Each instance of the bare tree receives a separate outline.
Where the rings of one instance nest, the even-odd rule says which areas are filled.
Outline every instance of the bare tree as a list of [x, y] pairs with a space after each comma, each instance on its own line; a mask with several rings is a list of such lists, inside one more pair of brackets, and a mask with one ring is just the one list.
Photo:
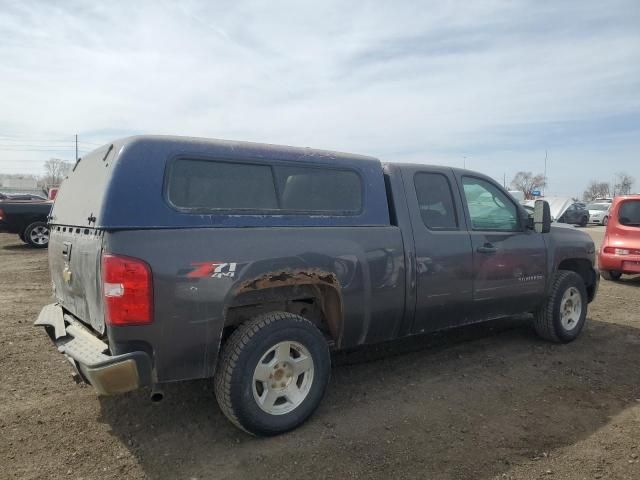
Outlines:
[[524, 193], [525, 199], [532, 199], [533, 195], [532, 192], [546, 186], [547, 182], [545, 176], [542, 174], [533, 175], [532, 172], [524, 172], [522, 171], [517, 173], [511, 182], [511, 187]]
[[631, 189], [635, 181], [633, 177], [625, 172], [616, 172], [616, 177], [614, 189], [614, 193], [618, 195], [627, 195], [631, 193]]
[[46, 186], [59, 186], [63, 179], [70, 171], [73, 166], [72, 163], [59, 159], [53, 158], [45, 162], [44, 166], [46, 174], [44, 179]]
[[609, 182], [599, 182], [595, 180], [591, 180], [587, 188], [583, 194], [583, 200], [588, 202], [600, 198], [609, 197], [611, 189]]

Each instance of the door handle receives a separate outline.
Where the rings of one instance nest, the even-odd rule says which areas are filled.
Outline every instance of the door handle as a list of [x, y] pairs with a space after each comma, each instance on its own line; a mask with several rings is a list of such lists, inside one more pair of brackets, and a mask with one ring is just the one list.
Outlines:
[[65, 242], [63, 243], [62, 254], [63, 258], [68, 261], [70, 260], [72, 246], [71, 242]]
[[493, 245], [490, 243], [485, 243], [484, 245], [477, 248], [476, 251], [480, 253], [491, 254], [495, 253], [497, 252], [497, 248]]

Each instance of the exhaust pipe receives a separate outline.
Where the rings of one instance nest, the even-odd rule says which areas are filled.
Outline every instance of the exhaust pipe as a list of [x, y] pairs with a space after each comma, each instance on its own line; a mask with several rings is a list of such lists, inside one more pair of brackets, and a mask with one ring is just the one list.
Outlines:
[[155, 386], [151, 389], [150, 400], [153, 403], [158, 403], [162, 401], [164, 397], [164, 392], [160, 389]]

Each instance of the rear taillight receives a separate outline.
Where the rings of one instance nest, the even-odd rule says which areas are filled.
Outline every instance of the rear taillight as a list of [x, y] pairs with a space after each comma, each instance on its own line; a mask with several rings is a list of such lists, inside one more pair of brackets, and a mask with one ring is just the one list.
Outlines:
[[152, 324], [153, 318], [153, 287], [151, 269], [147, 263], [139, 259], [106, 253], [102, 257], [102, 283], [105, 311], [105, 320], [107, 324], [117, 326]]
[[1, 208], [0, 211], [0, 221], [4, 220], [5, 218], [5, 214], [3, 210]]
[[628, 249], [612, 247], [605, 247], [604, 249], [604, 253], [619, 255], [640, 255], [640, 250], [634, 249]]

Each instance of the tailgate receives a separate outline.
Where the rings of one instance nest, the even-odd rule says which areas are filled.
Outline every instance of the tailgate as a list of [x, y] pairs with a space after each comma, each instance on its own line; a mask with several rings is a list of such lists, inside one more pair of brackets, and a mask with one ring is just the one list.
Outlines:
[[80, 158], [63, 182], [57, 194], [51, 214], [50, 225], [49, 263], [56, 299], [65, 309], [98, 333], [105, 333], [101, 295], [100, 262], [104, 231], [98, 227], [106, 194], [112, 178], [115, 149], [114, 145], [106, 145]]
[[49, 250], [49, 265], [56, 299], [64, 308], [100, 334], [104, 333], [104, 318], [100, 277], [100, 264], [103, 236], [103, 231], [95, 229], [58, 225], [51, 227]]

